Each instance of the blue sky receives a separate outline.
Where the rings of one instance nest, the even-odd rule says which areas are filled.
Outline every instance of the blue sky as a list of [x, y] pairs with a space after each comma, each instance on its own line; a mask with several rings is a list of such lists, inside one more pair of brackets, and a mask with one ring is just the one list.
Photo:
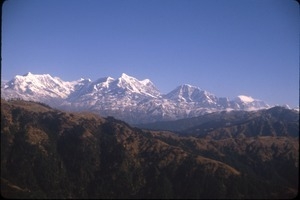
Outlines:
[[179, 85], [186, 83], [197, 86], [218, 96], [232, 98], [241, 94], [247, 95], [263, 100], [272, 105], [279, 104], [299, 105], [299, 4], [293, 0], [119, 0], [77, 0], [7, 0], [2, 7], [2, 60], [1, 79], [10, 80], [16, 75], [21, 75], [30, 72], [38, 74], [50, 74], [67, 81], [76, 80], [82, 77], [94, 80], [108, 76], [118, 78], [123, 72], [139, 79], [149, 78], [162, 93], [167, 93]]

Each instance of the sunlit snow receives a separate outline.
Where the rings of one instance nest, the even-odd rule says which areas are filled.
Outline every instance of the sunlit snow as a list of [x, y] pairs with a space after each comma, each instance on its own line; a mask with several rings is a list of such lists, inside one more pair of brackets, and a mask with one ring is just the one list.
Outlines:
[[19, 98], [43, 102], [58, 108], [65, 108], [69, 110], [89, 110], [94, 112], [98, 112], [102, 115], [114, 116], [128, 122], [145, 122], [154, 121], [158, 118], [161, 120], [170, 120], [188, 117], [192, 117], [207, 113], [225, 110], [255, 110], [270, 107], [266, 103], [260, 100], [253, 99], [252, 97], [241, 95], [232, 100], [222, 97], [218, 97], [206, 91], [194, 86], [186, 84], [179, 86], [167, 94], [161, 94], [160, 92], [149, 79], [139, 80], [124, 73], [120, 77], [116, 79], [109, 77], [102, 78], [92, 81], [89, 79], [80, 79], [76, 81], [66, 82], [57, 77], [52, 77], [48, 74], [40, 75], [35, 75], [30, 72], [25, 75], [16, 77], [2, 86], [1, 94], [3, 98]]

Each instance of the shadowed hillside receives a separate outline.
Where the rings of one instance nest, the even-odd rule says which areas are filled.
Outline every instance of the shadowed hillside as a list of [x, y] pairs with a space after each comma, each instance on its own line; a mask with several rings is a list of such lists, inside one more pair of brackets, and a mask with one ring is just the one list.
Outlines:
[[190, 136], [181, 136], [171, 132], [161, 131], [148, 131], [134, 128], [123, 122], [110, 117], [105, 118], [89, 113], [68, 113], [53, 109], [43, 104], [18, 100], [10, 101], [1, 100], [1, 195], [7, 198], [171, 198], [286, 198], [294, 198], [298, 191], [299, 146], [297, 138], [283, 136], [267, 136], [215, 139], [201, 138]]
[[218, 139], [225, 138], [245, 137], [266, 136], [282, 136], [299, 137], [299, 112], [294, 110], [287, 109], [283, 107], [277, 106], [269, 109], [249, 112], [245, 111], [218, 112], [202, 115], [198, 117], [184, 119], [172, 121], [166, 121], [137, 125], [137, 127], [155, 130], [167, 130], [176, 132], [186, 136], [188, 135], [197, 137]]

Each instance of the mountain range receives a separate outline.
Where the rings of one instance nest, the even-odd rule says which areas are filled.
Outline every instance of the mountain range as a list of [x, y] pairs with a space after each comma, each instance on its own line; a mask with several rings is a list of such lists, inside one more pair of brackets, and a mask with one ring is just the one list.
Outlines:
[[115, 79], [111, 77], [100, 78], [95, 81], [88, 79], [81, 79], [74, 81], [64, 81], [57, 77], [53, 77], [48, 74], [37, 75], [30, 72], [22, 76], [18, 75], [11, 80], [1, 85], [1, 96], [5, 99], [18, 98], [45, 103], [53, 107], [65, 110], [74, 111], [91, 111], [99, 114], [102, 116], [112, 116], [132, 124], [145, 123], [160, 121], [173, 120], [198, 116], [207, 113], [227, 110], [255, 110], [269, 108], [270, 106], [262, 100], [258, 100], [248, 96], [240, 95], [231, 100], [225, 97], [218, 97], [206, 91], [194, 86], [186, 84], [179, 86], [167, 94], [162, 94], [149, 79], [139, 80], [124, 73], [119, 78]]

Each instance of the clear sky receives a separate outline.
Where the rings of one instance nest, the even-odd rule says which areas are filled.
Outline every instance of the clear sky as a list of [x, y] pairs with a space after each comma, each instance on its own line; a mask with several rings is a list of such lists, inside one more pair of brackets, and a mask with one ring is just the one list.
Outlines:
[[66, 81], [76, 80], [80, 78], [89, 78], [93, 80], [103, 77], [110, 76], [116, 78], [120, 77], [123, 72], [139, 79], [149, 78], [162, 93], [166, 93], [178, 86], [185, 83], [197, 86], [220, 97], [227, 97], [232, 98], [241, 94], [265, 101], [271, 105], [278, 104], [299, 105], [299, 4], [293, 0], [106, 0], [7, 0], [2, 7], [2, 60], [1, 79], [10, 80], [16, 75], [21, 75], [27, 72], [57, 76]]

